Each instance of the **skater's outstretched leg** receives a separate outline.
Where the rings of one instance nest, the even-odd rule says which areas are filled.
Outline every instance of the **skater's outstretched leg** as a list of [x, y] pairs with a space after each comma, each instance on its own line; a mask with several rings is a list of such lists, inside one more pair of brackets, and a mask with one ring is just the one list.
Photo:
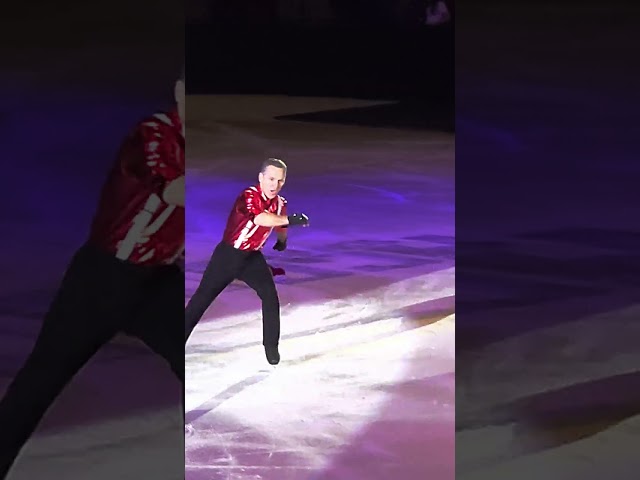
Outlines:
[[[0, 435], [0, 478], [4, 478], [20, 451], [37, 427], [45, 413], [67, 384], [100, 348], [110, 340], [115, 332], [109, 331], [96, 332], [92, 326], [87, 326], [87, 331], [77, 331], [70, 335], [53, 327], [43, 329], [33, 351], [8, 388], [4, 397], [0, 403], [0, 423], [2, 427]], [[49, 321], [53, 323], [55, 319], [51, 317]]]
[[139, 305], [123, 329], [126, 334], [138, 338], [144, 343], [155, 353], [164, 359], [180, 383], [182, 394], [182, 410], [184, 416], [185, 347], [182, 339], [184, 312], [184, 273], [176, 266], [166, 266], [158, 269], [157, 273], [142, 293]]
[[215, 249], [207, 266], [197, 290], [191, 298], [186, 307], [184, 315], [185, 319], [185, 344], [195, 327], [211, 304], [217, 297], [235, 278], [242, 265], [243, 261], [247, 255], [245, 252], [238, 251], [231, 246], [221, 242]]
[[0, 403], [0, 479], [5, 478], [19, 453], [37, 427], [45, 413], [67, 384], [95, 353], [115, 335], [119, 327], [114, 318], [118, 318], [118, 307], [123, 305], [113, 294], [118, 287], [107, 272], [106, 278], [96, 279], [92, 282], [87, 281], [95, 272], [96, 263], [91, 261], [86, 252], [81, 251], [74, 259], [66, 273], [61, 286], [44, 320], [43, 325], [32, 351], [23, 366], [12, 381]]

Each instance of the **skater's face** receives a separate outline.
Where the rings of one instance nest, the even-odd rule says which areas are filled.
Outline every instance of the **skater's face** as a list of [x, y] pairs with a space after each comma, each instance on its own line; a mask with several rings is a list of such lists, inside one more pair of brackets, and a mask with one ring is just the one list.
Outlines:
[[185, 121], [185, 82], [179, 79], [176, 83], [174, 93], [179, 115], [183, 125], [184, 125]]
[[286, 177], [284, 169], [270, 165], [265, 168], [265, 170], [259, 174], [259, 178], [260, 186], [264, 194], [270, 199], [276, 197], [284, 185]]

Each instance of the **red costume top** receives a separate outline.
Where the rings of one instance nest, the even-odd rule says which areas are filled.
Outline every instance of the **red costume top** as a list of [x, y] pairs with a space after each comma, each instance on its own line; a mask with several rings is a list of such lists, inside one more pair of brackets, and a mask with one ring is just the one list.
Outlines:
[[255, 217], [261, 213], [267, 212], [279, 215], [287, 215], [287, 201], [279, 195], [269, 200], [261, 190], [259, 186], [252, 186], [243, 191], [236, 200], [229, 216], [223, 236], [223, 241], [239, 250], [252, 251], [260, 250], [274, 228], [259, 226], [254, 223]]
[[164, 186], [185, 174], [185, 142], [180, 118], [176, 110], [168, 113], [159, 113], [141, 122], [125, 140], [121, 147], [115, 163], [102, 190], [100, 201], [90, 230], [89, 243], [111, 253], [119, 259], [142, 265], [158, 265], [171, 263], [182, 254], [185, 239], [184, 208], [167, 204], [163, 199]]

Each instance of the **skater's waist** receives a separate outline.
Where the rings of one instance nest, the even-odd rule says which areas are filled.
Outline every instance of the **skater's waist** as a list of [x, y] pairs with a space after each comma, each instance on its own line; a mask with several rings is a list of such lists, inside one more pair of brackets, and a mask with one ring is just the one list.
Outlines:
[[153, 271], [166, 269], [175, 265], [166, 263], [158, 264], [151, 264], [135, 263], [129, 260], [125, 260], [117, 258], [113, 251], [103, 245], [88, 241], [80, 247], [76, 253], [76, 257], [80, 257], [84, 261], [94, 263], [97, 269], [101, 265], [119, 269], [125, 271], [138, 272], [142, 275], [147, 275]]
[[219, 248], [231, 254], [243, 256], [247, 256], [254, 253], [258, 252], [262, 249], [256, 248], [243, 246], [243, 248], [237, 247], [233, 244], [224, 239], [220, 241], [220, 242], [216, 248]]

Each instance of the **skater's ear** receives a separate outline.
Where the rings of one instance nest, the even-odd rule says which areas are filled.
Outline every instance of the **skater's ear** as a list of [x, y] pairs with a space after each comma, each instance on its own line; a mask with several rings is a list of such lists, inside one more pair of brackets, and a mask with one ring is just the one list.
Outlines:
[[185, 84], [184, 80], [180, 79], [176, 82], [174, 89], [174, 98], [178, 111], [180, 118], [184, 124], [185, 118], [185, 113], [186, 91]]
[[179, 79], [178, 81], [177, 79], [174, 89], [174, 97], [175, 101], [179, 104], [184, 103], [186, 93], [185, 84], [184, 80]]

